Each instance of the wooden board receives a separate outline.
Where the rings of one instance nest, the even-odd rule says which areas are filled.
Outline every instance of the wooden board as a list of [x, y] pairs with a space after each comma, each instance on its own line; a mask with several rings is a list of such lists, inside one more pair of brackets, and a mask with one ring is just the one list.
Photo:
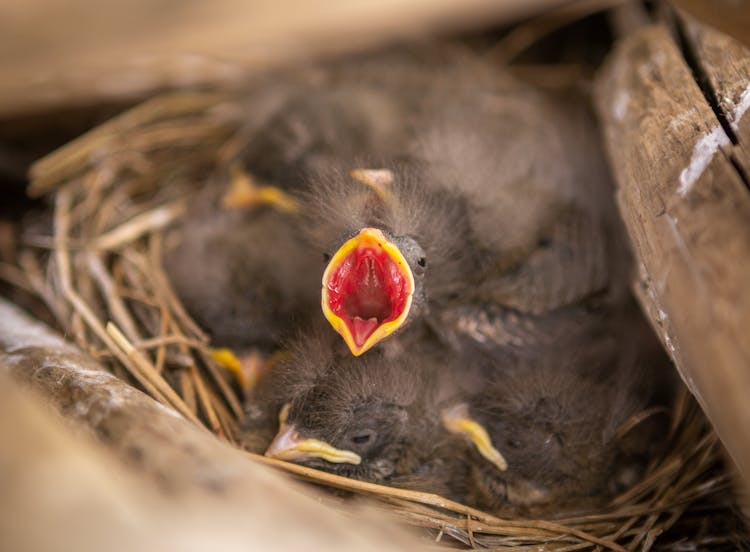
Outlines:
[[[687, 15], [683, 14], [681, 18], [685, 31], [686, 38], [695, 57], [696, 68], [715, 102], [714, 108], [729, 126], [729, 133], [736, 147], [727, 152], [738, 166], [746, 182], [750, 174], [750, 117], [744, 116], [750, 108], [750, 50], [728, 36], [716, 31]], [[750, 16], [748, 16], [747, 34], [750, 35]]]
[[750, 0], [668, 0], [673, 4], [703, 22], [729, 35], [736, 40], [742, 42], [746, 47], [750, 47]]
[[[4, 550], [116, 550], [313, 550], [348, 551], [414, 550], [419, 542], [384, 522], [380, 513], [368, 510], [360, 516], [346, 515], [322, 502], [320, 494], [304, 488], [246, 456], [104, 370], [98, 363], [0, 297], [0, 511], [0, 530]], [[350, 505], [349, 514], [359, 509]]]
[[491, 24], [506, 23], [564, 4], [571, 0], [467, 0], [459, 3], [451, 0], [330, 0], [322, 3], [305, 0], [215, 0], [211, 2], [158, 0], [114, 0], [103, 3], [95, 0], [50, 0], [43, 2], [4, 0], [0, 4], [0, 91], [0, 118], [23, 112], [36, 112], [62, 105], [79, 105], [138, 95], [170, 87], [223, 83], [241, 80], [248, 69], [273, 67], [286, 62], [354, 51], [409, 37], [415, 38], [432, 33], [463, 30]]
[[[695, 394], [746, 480], [750, 482], [750, 399], [750, 195], [737, 161], [743, 158], [749, 137], [738, 130], [738, 143], [734, 145], [697, 82], [675, 40], [663, 26], [649, 26], [621, 42], [599, 76], [596, 97], [610, 161], [618, 185], [617, 198], [639, 264], [635, 291], [690, 390]], [[710, 69], [731, 113], [737, 113], [734, 123], [740, 130], [747, 127], [738, 107], [750, 81], [747, 65], [747, 50], [708, 29], [702, 29], [700, 43], [695, 49]], [[718, 42], [724, 43], [719, 56], [710, 53]]]

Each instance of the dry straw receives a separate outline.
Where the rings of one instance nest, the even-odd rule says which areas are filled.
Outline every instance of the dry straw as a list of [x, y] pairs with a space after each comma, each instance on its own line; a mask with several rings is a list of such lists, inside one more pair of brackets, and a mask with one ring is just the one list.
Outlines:
[[[0, 265], [0, 277], [42, 300], [62, 331], [82, 348], [104, 362], [111, 371], [230, 443], [237, 443], [242, 401], [236, 381], [211, 358], [208, 338], [183, 309], [161, 265], [165, 229], [185, 215], [184, 198], [199, 185], [221, 184], [246, 138], [232, 98], [211, 94], [191, 93], [169, 95], [150, 100], [84, 135], [39, 161], [32, 169], [31, 194], [50, 196], [54, 205], [54, 236], [25, 235], [17, 266]], [[667, 453], [653, 460], [641, 482], [597, 511], [554, 520], [502, 519], [431, 494], [391, 488], [357, 481], [250, 454], [250, 460], [271, 464], [301, 479], [372, 498], [403, 523], [431, 530], [433, 538], [479, 548], [530, 550], [645, 550], [673, 545], [681, 549], [739, 548], [740, 532], [727, 523], [731, 480], [723, 466], [720, 445], [693, 401], [684, 391], [674, 405]]]

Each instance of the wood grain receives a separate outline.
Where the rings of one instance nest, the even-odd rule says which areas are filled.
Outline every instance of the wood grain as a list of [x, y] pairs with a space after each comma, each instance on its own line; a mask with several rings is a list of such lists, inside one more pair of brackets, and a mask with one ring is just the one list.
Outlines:
[[703, 22], [726, 34], [750, 48], [750, 0], [668, 0], [673, 4]]
[[[719, 32], [689, 16], [683, 14], [681, 18], [689, 46], [694, 54], [698, 71], [715, 102], [714, 107], [729, 126], [735, 146], [728, 153], [739, 167], [746, 182], [750, 174], [750, 117], [743, 116], [750, 110], [750, 50], [732, 38]], [[750, 14], [749, 14], [747, 31], [750, 35]]]
[[[383, 521], [372, 511], [353, 519], [320, 503], [319, 495], [251, 460], [245, 455], [105, 371], [95, 361], [10, 304], [0, 298], [0, 444], [0, 528], [4, 549], [13, 550], [304, 550], [413, 550], [418, 543]], [[43, 400], [27, 398], [30, 390]]]
[[[608, 155], [617, 183], [617, 200], [638, 260], [639, 274], [635, 289], [647, 314], [673, 358], [684, 381], [698, 399], [747, 481], [750, 474], [750, 440], [746, 439], [750, 421], [750, 369], [750, 341], [748, 337], [750, 315], [750, 194], [733, 160], [744, 146], [733, 145], [696, 81], [673, 37], [661, 26], [649, 26], [620, 43], [599, 76], [596, 99], [605, 134]], [[720, 59], [712, 59], [715, 73], [725, 82], [727, 91], [747, 86], [749, 78], [741, 50], [724, 50]]]

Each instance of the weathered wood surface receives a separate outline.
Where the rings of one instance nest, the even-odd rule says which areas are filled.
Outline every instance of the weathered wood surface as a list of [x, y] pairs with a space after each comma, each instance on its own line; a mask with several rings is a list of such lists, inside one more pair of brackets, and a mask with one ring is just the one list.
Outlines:
[[673, 37], [660, 25], [645, 28], [621, 42], [600, 75], [596, 97], [611, 165], [617, 181], [617, 199], [640, 266], [635, 291], [691, 391], [695, 394], [746, 480], [750, 482], [750, 400], [750, 205], [750, 196], [741, 167], [750, 138], [748, 134], [748, 52], [736, 43], [708, 29], [686, 33], [712, 80], [738, 143], [734, 145], [698, 85]]
[[[743, 117], [750, 107], [750, 50], [728, 36], [718, 32], [698, 22], [689, 16], [683, 15], [682, 19], [686, 37], [696, 57], [697, 68], [715, 101], [715, 108], [728, 125], [734, 147], [726, 151], [733, 161], [738, 164], [745, 180], [750, 177], [750, 117]], [[747, 19], [747, 34], [750, 38], [750, 13]]]
[[0, 4], [0, 91], [0, 117], [23, 111], [39, 111], [53, 106], [88, 103], [152, 92], [165, 87], [228, 82], [242, 79], [247, 68], [262, 68], [316, 56], [345, 53], [399, 39], [513, 21], [572, 0], [467, 0], [460, 2], [449, 0], [329, 0], [323, 3], [306, 0], [215, 0], [211, 2], [156, 0], [114, 0], [103, 3], [93, 0], [30, 2], [26, 0], [3, 0]]
[[[96, 362], [0, 298], [0, 494], [0, 532], [3, 549], [12, 550], [293, 550], [415, 550], [415, 542], [385, 524], [364, 515], [355, 520], [320, 504], [305, 488], [255, 462], [103, 370]], [[28, 398], [16, 381], [42, 397], [47, 406]]]
[[746, 47], [750, 47], [750, 0], [668, 0], [674, 5], [702, 21], [743, 43]]

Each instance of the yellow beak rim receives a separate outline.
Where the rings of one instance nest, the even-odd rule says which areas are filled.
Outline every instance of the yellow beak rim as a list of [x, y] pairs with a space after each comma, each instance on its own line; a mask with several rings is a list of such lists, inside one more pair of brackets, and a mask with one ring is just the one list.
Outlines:
[[334, 464], [346, 463], [356, 465], [361, 464], [361, 456], [351, 451], [338, 449], [323, 441], [311, 438], [302, 438], [293, 425], [282, 425], [278, 433], [264, 454], [269, 457], [287, 461], [302, 461], [317, 458]]
[[506, 471], [508, 467], [507, 462], [503, 456], [494, 446], [488, 433], [484, 427], [468, 416], [468, 407], [464, 404], [459, 404], [444, 411], [442, 415], [442, 421], [443, 425], [449, 432], [463, 436], [473, 443], [478, 452], [486, 459], [502, 471]]
[[[324, 272], [322, 280], [321, 306], [325, 317], [331, 325], [342, 337], [354, 356], [359, 356], [401, 327], [408, 317], [412, 303], [415, 286], [414, 276], [405, 258], [397, 246], [387, 239], [381, 230], [374, 228], [363, 228], [357, 235], [347, 241], [338, 249], [329, 262]], [[352, 333], [345, 320], [332, 311], [329, 305], [329, 291], [327, 283], [333, 271], [355, 248], [368, 245], [381, 248], [395, 262], [407, 279], [408, 287], [406, 300], [401, 313], [394, 319], [380, 324], [370, 336], [360, 345], [356, 343]]]
[[346, 463], [357, 465], [361, 464], [361, 456], [351, 451], [338, 449], [329, 444], [319, 440], [310, 438], [302, 438], [294, 426], [287, 423], [290, 407], [290, 403], [283, 405], [279, 413], [279, 431], [274, 439], [264, 454], [266, 456], [282, 460], [293, 461], [300, 461], [318, 458], [334, 463]]

